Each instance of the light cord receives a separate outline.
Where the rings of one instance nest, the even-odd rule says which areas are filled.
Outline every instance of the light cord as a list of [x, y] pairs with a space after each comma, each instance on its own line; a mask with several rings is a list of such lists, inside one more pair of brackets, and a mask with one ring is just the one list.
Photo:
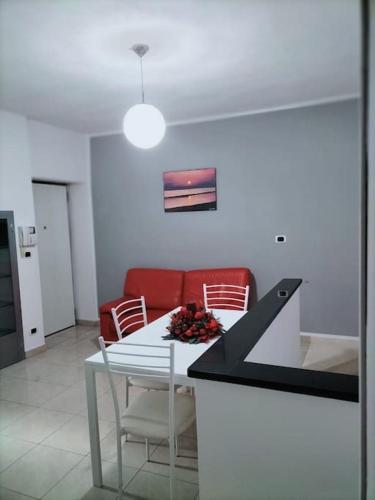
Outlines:
[[144, 104], [144, 89], [143, 72], [143, 68], [142, 57], [140, 57], [140, 61], [141, 77], [141, 94], [142, 104]]

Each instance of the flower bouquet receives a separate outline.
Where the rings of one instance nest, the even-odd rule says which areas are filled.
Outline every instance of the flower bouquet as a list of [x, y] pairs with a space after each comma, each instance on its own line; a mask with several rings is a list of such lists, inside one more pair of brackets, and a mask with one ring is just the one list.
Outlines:
[[170, 324], [167, 328], [169, 334], [163, 337], [163, 339], [170, 340], [175, 339], [192, 344], [204, 342], [224, 333], [223, 325], [214, 316], [212, 312], [206, 311], [204, 307], [202, 306], [197, 307], [195, 303], [191, 303], [186, 306], [181, 308], [178, 312], [172, 314]]

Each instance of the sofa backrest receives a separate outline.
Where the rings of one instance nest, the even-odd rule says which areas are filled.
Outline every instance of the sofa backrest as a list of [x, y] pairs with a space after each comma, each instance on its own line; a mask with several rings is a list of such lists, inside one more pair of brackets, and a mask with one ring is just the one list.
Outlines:
[[229, 284], [243, 286], [250, 285], [251, 274], [249, 268], [218, 268], [216, 269], [205, 269], [193, 270], [185, 272], [184, 284], [182, 298], [182, 304], [186, 304], [190, 302], [204, 302], [203, 291], [203, 283], [210, 285]]
[[185, 271], [165, 269], [145, 268], [133, 268], [128, 270], [124, 285], [124, 295], [129, 295], [136, 297], [144, 296], [147, 308], [171, 310], [182, 304], [182, 291]]

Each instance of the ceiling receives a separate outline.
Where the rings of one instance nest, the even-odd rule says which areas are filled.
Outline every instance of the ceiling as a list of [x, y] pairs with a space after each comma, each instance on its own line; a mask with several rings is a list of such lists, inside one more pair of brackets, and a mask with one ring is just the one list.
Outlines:
[[0, 108], [16, 112], [48, 123], [91, 134], [121, 130], [123, 113], [140, 99], [139, 63], [128, 47], [139, 42], [148, 43], [152, 48], [144, 59], [145, 99], [160, 108], [168, 123], [194, 121], [304, 103], [337, 99], [359, 94], [360, 85], [359, 78], [359, 0], [81, 0], [0, 0]]

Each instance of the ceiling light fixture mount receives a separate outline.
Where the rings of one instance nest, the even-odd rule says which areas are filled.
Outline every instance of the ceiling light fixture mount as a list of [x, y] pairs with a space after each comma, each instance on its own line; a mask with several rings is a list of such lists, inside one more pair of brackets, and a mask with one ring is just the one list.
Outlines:
[[134, 44], [131, 48], [130, 50], [133, 50], [141, 59], [149, 50], [149, 46], [146, 44]]
[[161, 112], [154, 106], [149, 104], [145, 104], [144, 98], [143, 64], [142, 59], [149, 50], [149, 46], [145, 44], [134, 44], [130, 49], [140, 58], [141, 88], [141, 104], [133, 105], [127, 112], [124, 117], [123, 126], [124, 133], [127, 139], [134, 145], [142, 149], [149, 149], [159, 144], [165, 134], [166, 126], [164, 118]]

